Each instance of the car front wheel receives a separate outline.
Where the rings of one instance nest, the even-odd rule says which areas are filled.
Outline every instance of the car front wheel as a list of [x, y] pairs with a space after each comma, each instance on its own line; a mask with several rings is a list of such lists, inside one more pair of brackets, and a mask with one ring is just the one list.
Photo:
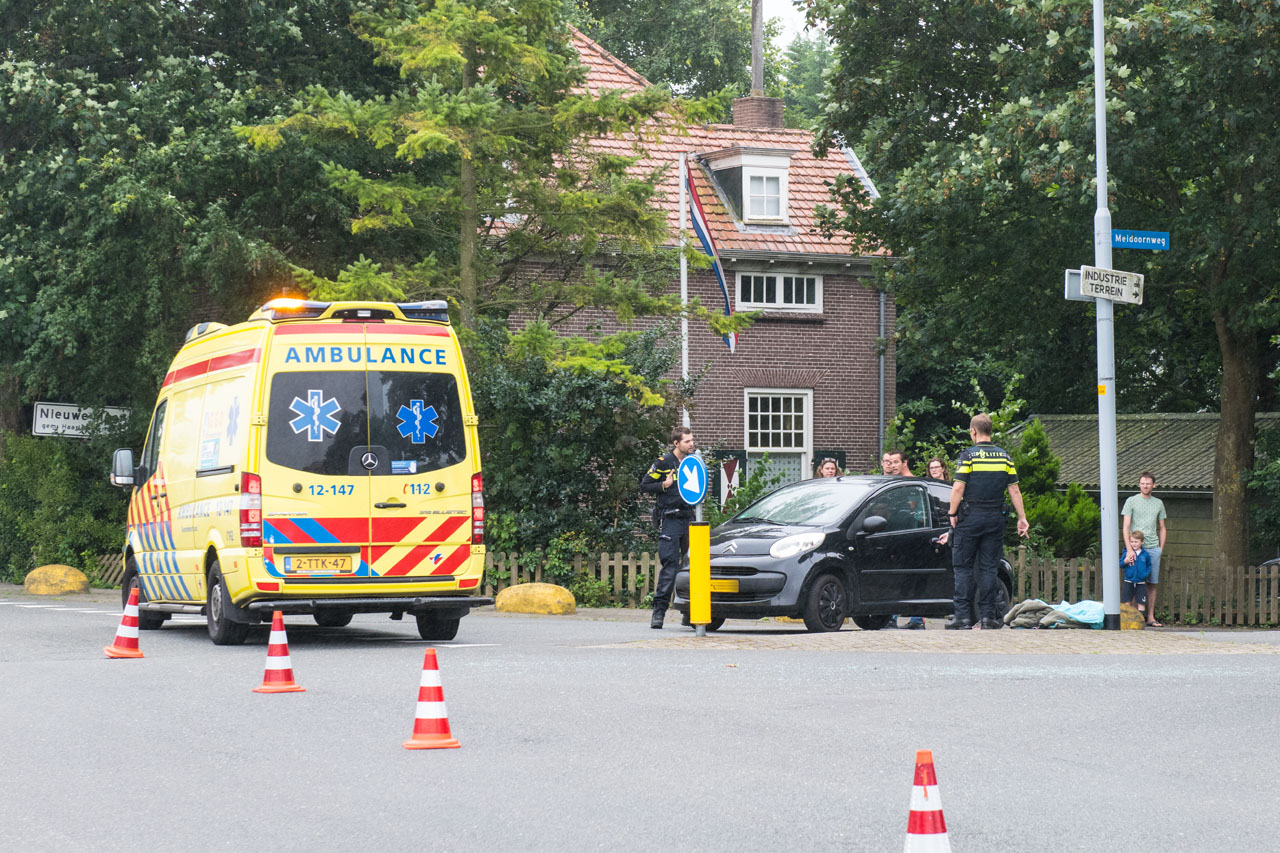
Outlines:
[[846, 617], [848, 604], [847, 594], [843, 584], [837, 576], [830, 574], [825, 574], [818, 577], [811, 585], [806, 596], [803, 617], [807, 629], [812, 632], [830, 632], [840, 630]]
[[860, 629], [868, 631], [879, 630], [887, 626], [893, 617], [889, 615], [880, 614], [878, 615], [856, 615], [852, 616], [852, 620]]

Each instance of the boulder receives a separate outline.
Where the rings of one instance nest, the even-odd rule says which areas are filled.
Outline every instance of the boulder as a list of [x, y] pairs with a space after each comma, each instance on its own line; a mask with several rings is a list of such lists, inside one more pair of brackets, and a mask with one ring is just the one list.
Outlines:
[[545, 583], [526, 583], [509, 587], [499, 592], [496, 597], [495, 604], [496, 609], [501, 612], [522, 613], [545, 615], [564, 615], [576, 612], [576, 605], [573, 595], [565, 588], [557, 585]]
[[1138, 610], [1134, 604], [1129, 602], [1122, 602], [1120, 609], [1120, 626], [1121, 630], [1141, 630], [1145, 628], [1145, 614]]
[[86, 575], [77, 569], [64, 565], [52, 564], [37, 568], [27, 575], [24, 584], [26, 593], [34, 595], [55, 595], [88, 593], [90, 588]]

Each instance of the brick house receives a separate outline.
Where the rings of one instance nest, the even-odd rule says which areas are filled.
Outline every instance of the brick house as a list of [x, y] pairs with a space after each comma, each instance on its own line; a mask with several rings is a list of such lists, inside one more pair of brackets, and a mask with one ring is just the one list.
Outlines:
[[[873, 258], [854, 255], [848, 242], [826, 239], [817, 232], [815, 207], [831, 203], [829, 187], [838, 174], [855, 175], [875, 194], [867, 173], [851, 150], [834, 150], [827, 160], [814, 157], [810, 132], [783, 128], [781, 99], [748, 96], [734, 101], [733, 124], [689, 128], [687, 134], [662, 134], [644, 143], [646, 158], [637, 168], [667, 167], [660, 190], [674, 247], [680, 230], [678, 159], [686, 151], [692, 179], [718, 250], [734, 310], [764, 312], [740, 337], [734, 354], [702, 324], [690, 323], [689, 360], [691, 373], [707, 368], [690, 413], [700, 447], [753, 464], [766, 452], [787, 481], [810, 477], [816, 461], [829, 455], [849, 470], [866, 471], [877, 465], [884, 427], [894, 408], [893, 299], [868, 286]], [[588, 70], [586, 86], [591, 91], [644, 88], [650, 83], [586, 36], [575, 32], [574, 41]], [[710, 308], [724, 304], [713, 270], [689, 269], [688, 292]], [[622, 154], [634, 154], [634, 139], [607, 139], [596, 144]]]

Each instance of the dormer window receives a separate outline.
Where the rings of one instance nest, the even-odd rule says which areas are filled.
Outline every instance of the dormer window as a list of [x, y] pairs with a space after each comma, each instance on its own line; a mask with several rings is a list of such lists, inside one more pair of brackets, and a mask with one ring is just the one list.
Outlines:
[[763, 174], [749, 174], [747, 178], [748, 186], [748, 219], [782, 219], [782, 197], [781, 186], [782, 180], [779, 176]]
[[788, 225], [788, 173], [790, 158], [797, 152], [789, 149], [772, 149], [748, 147], [733, 147], [705, 154], [700, 158], [712, 171], [717, 184], [735, 217], [745, 225]]

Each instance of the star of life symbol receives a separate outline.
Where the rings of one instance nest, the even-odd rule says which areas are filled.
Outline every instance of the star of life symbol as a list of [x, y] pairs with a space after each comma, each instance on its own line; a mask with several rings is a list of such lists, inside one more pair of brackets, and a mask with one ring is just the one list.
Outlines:
[[397, 428], [401, 437], [409, 437], [413, 443], [424, 443], [427, 438], [434, 438], [440, 428], [436, 422], [438, 414], [434, 406], [424, 407], [423, 400], [410, 400], [408, 406], [402, 405], [396, 414], [400, 421]]
[[342, 410], [335, 398], [324, 399], [322, 390], [308, 390], [306, 401], [296, 396], [289, 408], [299, 415], [290, 421], [290, 426], [298, 435], [306, 431], [308, 442], [321, 442], [325, 433], [336, 433], [341, 424], [335, 416]]

